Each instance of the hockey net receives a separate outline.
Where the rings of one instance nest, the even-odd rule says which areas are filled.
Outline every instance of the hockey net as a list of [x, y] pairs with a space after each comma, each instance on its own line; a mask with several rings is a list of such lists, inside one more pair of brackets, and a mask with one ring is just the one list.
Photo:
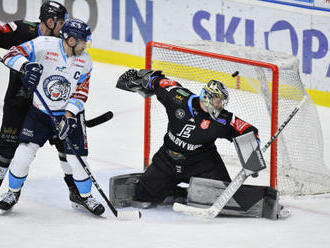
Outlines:
[[[169, 44], [154, 42], [148, 42], [146, 49], [146, 69], [161, 70], [166, 76], [179, 82], [199, 96], [201, 88], [211, 79], [215, 79], [224, 83], [229, 90], [229, 103], [226, 108], [239, 117], [257, 127], [262, 144], [266, 144], [277, 129], [299, 103], [307, 96], [307, 100], [302, 107], [271, 146], [264, 154], [268, 166], [264, 172], [271, 186], [278, 189], [282, 195], [306, 195], [330, 192], [330, 173], [323, 160], [323, 141], [319, 119], [315, 105], [305, 90], [299, 76], [298, 61], [295, 57], [260, 49], [210, 41], [198, 41], [194, 42], [175, 42]], [[167, 117], [163, 106], [157, 100], [155, 96], [145, 100], [145, 126], [144, 165], [148, 166], [153, 155], [162, 144], [167, 125]], [[218, 140], [217, 144], [218, 150], [227, 166], [239, 164], [233, 144], [225, 140]], [[239, 72], [238, 76], [232, 77], [234, 72]]]

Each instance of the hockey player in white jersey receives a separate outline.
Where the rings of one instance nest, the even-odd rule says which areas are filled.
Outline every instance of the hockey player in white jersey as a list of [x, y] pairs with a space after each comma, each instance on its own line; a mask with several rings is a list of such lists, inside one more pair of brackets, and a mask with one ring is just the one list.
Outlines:
[[[91, 35], [90, 29], [87, 24], [77, 19], [70, 19], [64, 25], [61, 31], [61, 38], [42, 36], [12, 48], [4, 57], [4, 63], [11, 68], [24, 73], [23, 84], [32, 91], [38, 91], [60, 124], [58, 134], [59, 138], [64, 141], [67, 135], [78, 154], [86, 162], [88, 151], [86, 131], [84, 120], [84, 105], [88, 97], [89, 83], [92, 67], [92, 61], [85, 49]], [[9, 176], [9, 189], [0, 202], [0, 209], [5, 210], [11, 209], [17, 202], [23, 185], [28, 175], [30, 165], [34, 159], [37, 151], [54, 134], [50, 117], [35, 92], [32, 105], [25, 119], [19, 136], [20, 142], [10, 167]], [[74, 197], [70, 200], [84, 207], [95, 215], [100, 215], [105, 211], [103, 205], [95, 200], [91, 193], [92, 182], [71, 150], [65, 144], [68, 161], [72, 167], [74, 181], [80, 193], [80, 197]]]

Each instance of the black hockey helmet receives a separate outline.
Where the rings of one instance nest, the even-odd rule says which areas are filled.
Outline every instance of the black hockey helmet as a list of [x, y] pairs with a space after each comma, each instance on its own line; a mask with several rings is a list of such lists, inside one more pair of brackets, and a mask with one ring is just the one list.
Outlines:
[[52, 18], [56, 21], [60, 19], [66, 20], [69, 16], [69, 15], [65, 7], [61, 4], [55, 1], [47, 1], [43, 3], [40, 9], [40, 14], [39, 19], [43, 22], [45, 22], [48, 18]]

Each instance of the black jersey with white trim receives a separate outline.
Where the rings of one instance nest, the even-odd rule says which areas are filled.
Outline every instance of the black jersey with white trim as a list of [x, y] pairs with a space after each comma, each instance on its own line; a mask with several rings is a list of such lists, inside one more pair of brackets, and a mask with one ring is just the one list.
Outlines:
[[[35, 23], [22, 20], [10, 22], [1, 26], [0, 27], [0, 48], [6, 49], [10, 49], [12, 46], [16, 46], [20, 44], [33, 39], [39, 36], [40, 32], [38, 27], [39, 23]], [[5, 102], [11, 101], [17, 104], [21, 103], [20, 99], [25, 100], [23, 99], [32, 98], [31, 94], [22, 86], [21, 79], [21, 75], [13, 70], [11, 70], [10, 73], [9, 82], [7, 90], [5, 97]]]
[[168, 117], [168, 123], [167, 132], [164, 137], [164, 144], [167, 149], [187, 155], [200, 154], [211, 150], [215, 150], [215, 139], [222, 138], [232, 141], [233, 138], [245, 133], [253, 131], [257, 136], [258, 132], [257, 128], [235, 116], [234, 114], [226, 110], [222, 111], [218, 119], [214, 120], [207, 112], [203, 111], [200, 105], [199, 97], [193, 93], [188, 89], [184, 88], [178, 83], [172, 80], [165, 78], [157, 78], [152, 84], [153, 87], [158, 100], [165, 106]]

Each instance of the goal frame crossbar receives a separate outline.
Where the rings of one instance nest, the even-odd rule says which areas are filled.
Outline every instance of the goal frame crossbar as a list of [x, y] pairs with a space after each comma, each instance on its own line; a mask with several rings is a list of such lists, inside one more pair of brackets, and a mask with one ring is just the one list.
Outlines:
[[[194, 49], [158, 42], [152, 41], [147, 43], [145, 53], [145, 69], [152, 70], [152, 60], [153, 48], [158, 48], [197, 55], [207, 57], [238, 63], [266, 68], [272, 71], [272, 105], [271, 112], [272, 110], [271, 127], [271, 137], [275, 134], [278, 128], [278, 98], [279, 76], [279, 69], [277, 65], [270, 63], [254, 60], [242, 58], [221, 54], [220, 54]], [[149, 165], [150, 157], [150, 116], [151, 101], [150, 97], [145, 99], [145, 103], [144, 128], [144, 166], [146, 169]], [[275, 140], [271, 146], [270, 169], [270, 186], [275, 189], [277, 185], [277, 140]]]

